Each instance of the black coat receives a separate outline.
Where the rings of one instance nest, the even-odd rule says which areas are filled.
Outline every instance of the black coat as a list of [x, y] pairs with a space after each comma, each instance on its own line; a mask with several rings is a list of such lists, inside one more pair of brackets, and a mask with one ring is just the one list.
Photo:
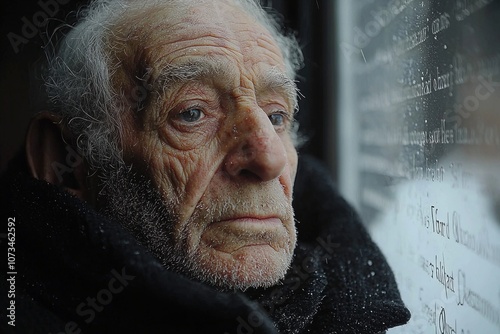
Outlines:
[[[156, 259], [116, 222], [108, 220], [81, 201], [53, 185], [28, 177], [22, 159], [12, 165], [2, 179], [2, 220], [15, 223], [15, 274], [11, 275], [4, 269], [0, 272], [2, 291], [15, 290], [15, 299], [2, 296], [0, 310], [0, 330], [7, 333], [237, 333], [376, 333], [407, 322], [410, 316], [401, 299], [393, 274], [384, 257], [368, 235], [355, 212], [337, 193], [325, 170], [315, 160], [301, 157], [295, 187], [294, 206], [298, 223], [298, 244], [292, 266], [282, 284], [266, 289], [250, 289], [245, 292], [223, 293], [164, 269]], [[10, 303], [15, 300], [15, 327], [9, 326]], [[3, 254], [7, 253], [7, 239], [2, 239]], [[15, 287], [8, 279], [15, 278]]]

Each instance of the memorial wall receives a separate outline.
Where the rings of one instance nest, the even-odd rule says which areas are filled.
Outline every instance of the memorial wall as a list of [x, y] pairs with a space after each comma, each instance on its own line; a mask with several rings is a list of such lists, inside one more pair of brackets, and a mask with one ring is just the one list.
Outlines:
[[479, 334], [500, 333], [500, 1], [486, 0], [449, 0], [445, 1], [401, 0], [339, 1], [336, 14], [339, 19], [340, 99], [337, 105], [339, 115], [340, 189], [358, 209], [371, 234], [386, 256], [395, 274], [403, 299], [412, 313], [412, 319], [407, 325], [393, 329], [388, 333], [450, 333]]

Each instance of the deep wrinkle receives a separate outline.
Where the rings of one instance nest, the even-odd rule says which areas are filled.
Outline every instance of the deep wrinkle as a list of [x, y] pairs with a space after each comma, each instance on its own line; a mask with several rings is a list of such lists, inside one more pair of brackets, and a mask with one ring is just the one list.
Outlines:
[[[176, 22], [173, 18], [164, 23], [170, 28], [148, 32], [142, 66], [148, 72], [149, 101], [141, 112], [140, 124], [127, 124], [124, 151], [128, 163], [140, 167], [172, 210], [171, 249], [164, 246], [159, 238], [151, 238], [152, 248], [167, 267], [175, 269], [191, 277], [214, 284], [245, 286], [271, 285], [282, 277], [291, 261], [296, 240], [295, 224], [292, 205], [292, 192], [297, 163], [297, 155], [292, 138], [292, 126], [297, 94], [294, 81], [287, 77], [282, 53], [265, 29], [228, 2], [219, 2], [217, 6], [226, 23], [220, 26], [211, 4], [204, 8], [204, 15], [197, 14], [194, 24], [185, 24], [190, 18]], [[251, 223], [252, 217], [277, 217], [281, 223], [262, 226]], [[190, 108], [199, 108], [200, 116], [189, 120], [178, 116]], [[215, 223], [229, 217], [247, 217], [248, 222], [227, 222], [222, 228]], [[146, 222], [136, 222], [137, 227], [147, 229], [151, 226], [153, 235], [156, 226]], [[192, 9], [191, 15], [199, 11], [198, 7]], [[156, 43], [154, 48], [147, 44], [152, 41]]]

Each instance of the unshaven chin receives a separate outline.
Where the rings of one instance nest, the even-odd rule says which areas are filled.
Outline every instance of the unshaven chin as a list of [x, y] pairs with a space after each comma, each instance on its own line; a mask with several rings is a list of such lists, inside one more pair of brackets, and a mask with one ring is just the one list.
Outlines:
[[177, 239], [177, 252], [185, 255], [183, 266], [187, 264], [190, 277], [206, 282], [221, 289], [237, 289], [242, 290], [252, 287], [264, 287], [273, 285], [283, 278], [291, 263], [296, 240], [296, 234], [291, 200], [286, 197], [278, 179], [252, 186], [227, 186], [222, 189], [209, 189], [201, 199], [192, 215], [182, 227]]
[[[205, 198], [198, 204], [195, 211], [185, 223], [179, 222], [176, 213], [180, 205], [174, 196], [160, 193], [146, 177], [136, 175], [126, 168], [110, 172], [107, 184], [101, 195], [105, 203], [102, 211], [108, 216], [119, 221], [142, 244], [152, 252], [167, 269], [175, 271], [196, 280], [204, 282], [222, 290], [244, 290], [250, 287], [267, 287], [275, 284], [284, 276], [290, 265], [295, 247], [296, 235], [292, 206], [278, 181], [266, 183], [258, 192], [236, 189], [223, 197]], [[255, 212], [265, 213], [256, 218]]]

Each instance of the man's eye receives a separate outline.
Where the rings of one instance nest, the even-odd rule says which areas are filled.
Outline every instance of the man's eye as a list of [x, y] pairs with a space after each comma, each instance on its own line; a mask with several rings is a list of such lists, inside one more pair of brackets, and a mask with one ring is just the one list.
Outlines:
[[284, 126], [286, 121], [287, 117], [283, 112], [275, 112], [277, 113], [273, 113], [268, 116], [273, 126], [277, 127], [281, 127]]
[[185, 122], [189, 123], [193, 123], [198, 121], [204, 117], [204, 113], [198, 108], [191, 108], [180, 113], [179, 115], [179, 119]]

